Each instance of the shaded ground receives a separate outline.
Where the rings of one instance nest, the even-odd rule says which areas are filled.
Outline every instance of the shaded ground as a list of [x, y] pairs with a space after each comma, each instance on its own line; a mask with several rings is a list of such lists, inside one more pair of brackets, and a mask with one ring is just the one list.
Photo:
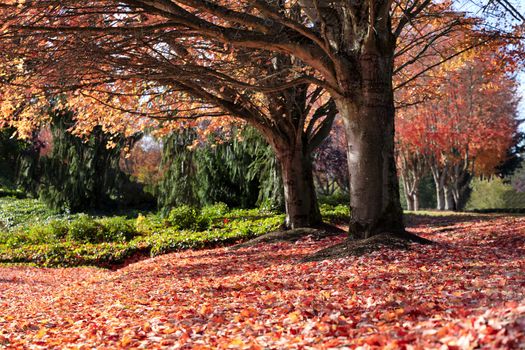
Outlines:
[[234, 250], [251, 247], [261, 244], [284, 242], [294, 243], [302, 239], [309, 239], [318, 241], [326, 238], [346, 235], [347, 230], [333, 225], [324, 224], [317, 228], [302, 228], [280, 231], [274, 231], [239, 244], [234, 245], [231, 249]]
[[419, 218], [411, 224], [411, 231], [438, 243], [407, 250], [383, 250], [362, 256], [317, 262], [300, 263], [302, 259], [320, 249], [342, 241], [344, 237], [332, 237], [319, 241], [304, 239], [294, 242], [265, 244], [234, 251], [222, 248], [204, 251], [171, 254], [133, 264], [117, 271], [90, 269], [41, 269], [26, 267], [0, 267], [0, 347], [9, 348], [119, 348], [193, 348], [270, 349], [311, 347], [323, 349], [348, 347], [403, 348], [408, 344], [418, 348], [440, 348], [444, 345], [461, 349], [482, 348], [525, 348], [525, 217], [474, 217], [469, 218]]

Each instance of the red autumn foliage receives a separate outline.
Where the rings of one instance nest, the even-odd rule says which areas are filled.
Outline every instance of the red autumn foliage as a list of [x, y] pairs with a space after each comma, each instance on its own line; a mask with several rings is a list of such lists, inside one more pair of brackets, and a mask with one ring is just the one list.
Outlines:
[[405, 251], [380, 251], [365, 256], [320, 262], [300, 263], [300, 259], [324, 246], [334, 244], [334, 238], [320, 242], [303, 240], [295, 244], [281, 243], [233, 251], [224, 248], [204, 251], [191, 251], [167, 255], [134, 264], [117, 271], [108, 271], [88, 268], [66, 269], [40, 269], [29, 267], [1, 267], [0, 276], [0, 346], [8, 348], [175, 348], [225, 349], [314, 348], [409, 348], [417, 349], [438, 348], [472, 349], [518, 348], [525, 343], [525, 217], [453, 216], [412, 218], [411, 231], [435, 240], [438, 244]]

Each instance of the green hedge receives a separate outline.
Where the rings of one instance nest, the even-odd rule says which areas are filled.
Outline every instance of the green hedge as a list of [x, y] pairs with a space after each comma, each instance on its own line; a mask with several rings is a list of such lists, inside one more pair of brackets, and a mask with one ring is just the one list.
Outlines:
[[470, 211], [485, 212], [507, 212], [519, 210], [523, 210], [525, 207], [525, 193], [517, 192], [511, 185], [506, 183], [501, 178], [495, 178], [491, 180], [483, 180], [475, 179], [472, 183], [472, 192], [469, 200], [467, 204], [466, 209]]
[[[85, 265], [104, 267], [109, 267], [121, 264], [131, 257], [138, 255], [153, 256], [186, 249], [197, 249], [217, 247], [249, 239], [278, 229], [284, 221], [284, 215], [263, 209], [231, 210], [224, 204], [218, 204], [198, 210], [187, 206], [176, 208], [166, 217], [156, 214], [139, 215], [135, 218], [120, 216], [98, 218], [83, 214], [64, 216], [57, 216], [41, 207], [38, 202], [25, 200], [15, 200], [8, 203], [15, 211], [6, 215], [11, 215], [9, 228], [0, 228], [0, 263], [29, 263], [47, 267], [81, 266]], [[332, 222], [348, 221], [349, 209], [346, 205], [333, 206], [323, 205], [321, 209], [325, 218]]]
[[104, 267], [108, 267], [120, 264], [136, 254], [152, 256], [188, 249], [199, 249], [220, 246], [251, 238], [277, 229], [283, 222], [285, 216], [279, 215], [255, 219], [240, 218], [232, 220], [225, 218], [212, 226], [202, 229], [198, 227], [182, 230], [177, 226], [156, 215], [140, 216], [134, 220], [122, 217], [94, 218], [83, 214], [69, 220], [52, 220], [45, 224], [37, 225], [11, 232], [0, 232], [0, 263], [30, 263], [47, 267], [80, 266], [86, 265]]

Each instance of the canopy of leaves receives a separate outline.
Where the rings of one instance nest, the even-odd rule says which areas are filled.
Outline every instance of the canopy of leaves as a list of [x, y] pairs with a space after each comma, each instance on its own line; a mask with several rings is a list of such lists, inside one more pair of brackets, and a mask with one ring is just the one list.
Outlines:
[[436, 98], [399, 110], [397, 135], [398, 143], [398, 152], [407, 157], [419, 156], [431, 158], [441, 165], [453, 166], [459, 163], [474, 174], [490, 175], [497, 171], [497, 166], [506, 160], [508, 150], [513, 146], [516, 139], [518, 123], [516, 119], [517, 100], [515, 79], [508, 73], [506, 64], [498, 54], [489, 50], [476, 50], [459, 59], [453, 60], [448, 64], [443, 66], [435, 74], [434, 80], [429, 82]]

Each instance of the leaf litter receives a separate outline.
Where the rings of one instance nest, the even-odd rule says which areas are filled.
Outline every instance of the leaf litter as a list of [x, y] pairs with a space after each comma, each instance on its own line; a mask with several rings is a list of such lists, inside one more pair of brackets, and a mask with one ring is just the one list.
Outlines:
[[56, 348], [73, 349], [134, 348], [143, 349], [167, 348], [174, 349], [372, 349], [475, 349], [525, 349], [525, 217], [461, 217], [448, 223], [438, 218], [420, 219], [409, 230], [438, 243], [433, 245], [416, 245], [407, 250], [385, 249], [361, 256], [315, 262], [302, 262], [304, 258], [326, 247], [343, 242], [344, 236], [315, 241], [310, 239], [259, 245], [233, 251], [225, 248], [169, 254], [133, 264], [116, 271], [88, 268], [50, 269], [20, 266], [0, 267], [0, 347], [42, 349]]

